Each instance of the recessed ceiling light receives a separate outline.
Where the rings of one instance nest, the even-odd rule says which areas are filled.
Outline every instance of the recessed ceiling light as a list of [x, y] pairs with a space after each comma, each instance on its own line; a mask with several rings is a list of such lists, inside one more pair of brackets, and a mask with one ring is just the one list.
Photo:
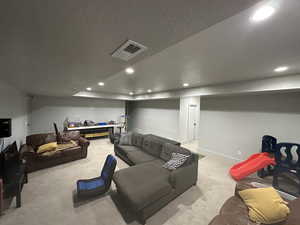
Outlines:
[[134, 93], [133, 92], [129, 92], [129, 95], [133, 95]]
[[286, 66], [281, 66], [276, 68], [275, 67], [274, 72], [283, 72], [288, 70], [288, 67]]
[[98, 85], [100, 86], [104, 86], [104, 82], [99, 82]]
[[251, 20], [255, 22], [259, 22], [264, 20], [270, 17], [274, 14], [275, 10], [273, 7], [269, 6], [264, 6], [262, 7], [255, 11], [255, 12], [251, 18]]
[[87, 87], [86, 90], [88, 91], [92, 91], [92, 88], [91, 87]]
[[184, 87], [188, 87], [190, 85], [188, 83], [184, 83], [183, 85]]
[[129, 67], [125, 69], [125, 72], [128, 74], [132, 74], [136, 71], [131, 67]]
[[148, 89], [147, 92], [150, 93], [153, 91], [150, 89]]

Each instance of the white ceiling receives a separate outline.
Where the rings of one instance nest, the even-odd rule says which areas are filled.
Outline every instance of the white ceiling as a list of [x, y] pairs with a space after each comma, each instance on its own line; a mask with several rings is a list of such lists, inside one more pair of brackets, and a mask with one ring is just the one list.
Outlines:
[[[90, 86], [96, 88], [98, 81], [104, 81], [106, 85], [96, 91], [124, 94], [131, 90], [135, 91], [150, 88], [158, 91], [177, 88], [183, 80], [196, 84], [222, 82], [224, 77], [235, 72], [231, 66], [237, 55], [227, 58], [228, 55], [221, 51], [228, 49], [227, 42], [233, 44], [230, 36], [241, 28], [245, 29], [242, 24], [234, 19], [224, 22], [225, 32], [222, 23], [205, 31], [201, 35], [201, 31], [254, 5], [260, 0], [196, 0], [192, 1], [172, 0], [154, 1], [138, 0], [124, 1], [80, 0], [28, 0], [24, 1], [14, 0], [1, 0], [0, 5], [0, 78], [31, 94], [38, 95], [71, 95]], [[128, 38], [148, 46], [149, 50], [130, 62], [136, 67], [136, 74], [130, 78], [121, 72], [129, 64], [110, 57], [114, 49]], [[184, 42], [178, 44], [165, 51], [161, 51], [198, 32], [197, 36]], [[238, 75], [247, 77], [249, 67], [254, 66], [254, 62], [245, 67], [247, 73]], [[234, 35], [239, 45], [233, 47], [237, 52], [240, 45], [240, 38]], [[294, 1], [290, 0], [289, 5], [299, 7]], [[287, 18], [294, 23], [295, 17], [291, 15]], [[246, 47], [236, 53], [240, 55]], [[226, 67], [226, 73], [219, 73]], [[237, 62], [246, 64], [241, 60]], [[219, 43], [220, 38], [224, 43]], [[231, 76], [228, 80], [235, 78]], [[295, 8], [290, 9], [295, 12]]]
[[[107, 90], [118, 90], [123, 93], [127, 93], [132, 90], [137, 95], [147, 93], [147, 89], [157, 92], [182, 88], [182, 84], [186, 82], [192, 86], [205, 86], [231, 82], [235, 82], [279, 76], [290, 74], [298, 74], [300, 71], [300, 29], [299, 25], [300, 17], [300, 0], [274, 0], [272, 1], [264, 1], [242, 12], [188, 38], [168, 48], [161, 52], [139, 62], [134, 65], [136, 72], [134, 75], [128, 76], [122, 71], [110, 77], [106, 80], [107, 84], [105, 88], [97, 88], [97, 91]], [[257, 9], [267, 3], [276, 8], [275, 14], [267, 20], [255, 24], [250, 18]], [[273, 69], [286, 64], [290, 69], [283, 73], [275, 73]]]

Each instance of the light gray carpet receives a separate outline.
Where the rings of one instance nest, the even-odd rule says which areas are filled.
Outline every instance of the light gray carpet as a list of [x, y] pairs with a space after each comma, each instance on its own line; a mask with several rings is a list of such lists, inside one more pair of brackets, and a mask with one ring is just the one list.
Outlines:
[[[112, 184], [112, 195], [107, 195], [86, 201], [74, 202], [73, 196], [77, 179], [97, 177], [108, 153], [113, 153], [113, 145], [110, 144], [108, 139], [92, 140], [88, 153], [88, 158], [72, 162], [62, 165], [29, 174], [29, 183], [25, 185], [22, 194], [22, 207], [18, 209], [15, 208], [15, 198], [11, 203], [10, 208], [4, 211], [4, 215], [0, 217], [0, 225], [62, 225], [123, 225], [128, 224], [132, 225], [139, 224], [123, 205], [115, 204], [118, 197], [115, 192], [115, 186]], [[219, 209], [225, 200], [233, 194], [235, 184], [228, 175], [228, 170], [233, 162], [223, 158], [215, 156], [207, 156], [199, 161], [199, 177], [197, 186], [191, 188], [147, 220], [147, 224], [152, 225], [194, 225], [207, 225], [212, 218], [217, 214]], [[126, 168], [127, 166], [122, 160], [118, 159], [117, 169]]]

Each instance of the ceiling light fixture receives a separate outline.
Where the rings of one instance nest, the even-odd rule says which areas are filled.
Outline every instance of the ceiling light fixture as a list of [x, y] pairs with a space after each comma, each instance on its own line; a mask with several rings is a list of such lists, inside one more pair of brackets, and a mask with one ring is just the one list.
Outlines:
[[259, 22], [264, 20], [270, 17], [274, 14], [275, 10], [273, 7], [269, 6], [264, 6], [262, 7], [255, 11], [255, 12], [251, 18], [251, 20], [255, 22]]
[[153, 91], [150, 89], [148, 89], [147, 92], [150, 93]]
[[190, 85], [188, 83], [184, 83], [183, 86], [184, 87], [188, 87]]
[[133, 95], [134, 93], [133, 92], [129, 92], [129, 95]]
[[125, 69], [125, 72], [128, 74], [132, 74], [136, 71], [131, 67], [129, 67]]
[[100, 86], [104, 86], [104, 82], [99, 82], [98, 85]]
[[91, 87], [87, 87], [86, 90], [88, 91], [92, 91], [92, 88]]
[[274, 72], [283, 72], [288, 70], [288, 67], [286, 66], [281, 66], [276, 68], [275, 67]]

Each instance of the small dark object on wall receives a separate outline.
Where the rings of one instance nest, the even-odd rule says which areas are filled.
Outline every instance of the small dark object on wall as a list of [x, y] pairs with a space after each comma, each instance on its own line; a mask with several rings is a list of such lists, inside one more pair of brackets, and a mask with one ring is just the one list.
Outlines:
[[11, 135], [11, 119], [0, 119], [0, 138], [4, 138], [12, 136]]

